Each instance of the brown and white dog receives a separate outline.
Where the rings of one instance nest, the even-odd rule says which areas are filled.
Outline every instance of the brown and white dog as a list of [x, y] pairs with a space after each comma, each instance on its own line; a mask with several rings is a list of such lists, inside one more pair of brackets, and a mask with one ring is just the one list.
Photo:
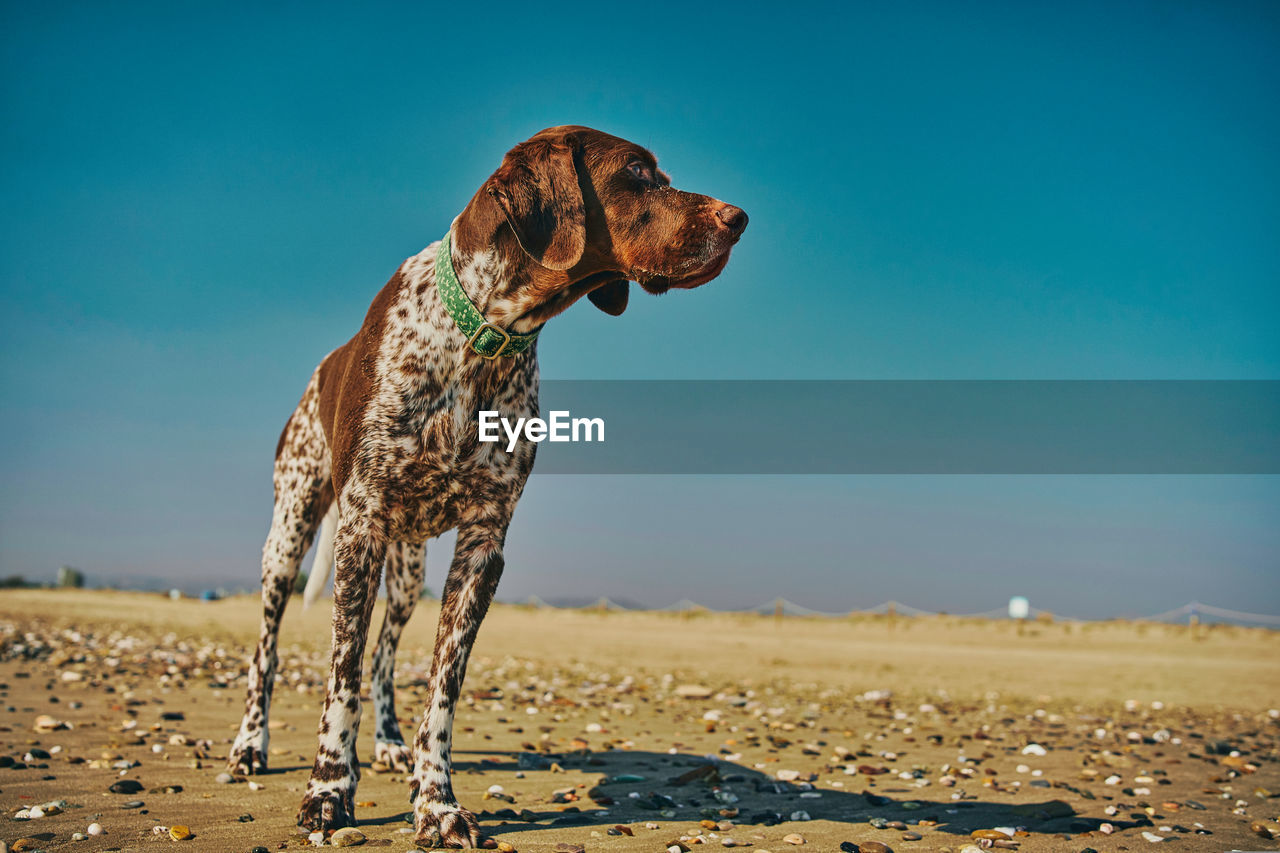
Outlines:
[[[446, 308], [436, 284], [437, 242], [405, 262], [376, 296], [357, 334], [321, 361], [280, 438], [274, 468], [275, 509], [262, 560], [264, 620], [249, 674], [245, 715], [228, 763], [245, 775], [264, 772], [267, 761], [267, 720], [276, 666], [278, 628], [301, 561], [323, 521], [315, 574], [326, 576], [329, 547], [336, 563], [331, 664], [315, 762], [298, 816], [300, 825], [325, 831], [354, 823], [362, 658], [382, 568], [386, 564], [388, 604], [375, 655], [371, 686], [376, 710], [375, 759], [411, 772], [417, 843], [457, 847], [489, 846], [472, 814], [459, 806], [450, 785], [451, 727], [469, 653], [502, 573], [505, 533], [534, 461], [536, 443], [524, 442], [509, 454], [501, 444], [478, 441], [477, 412], [495, 409], [508, 419], [538, 415], [538, 372], [535, 345], [514, 356], [490, 358], [473, 350]], [[534, 331], [584, 296], [613, 316], [625, 310], [630, 280], [652, 293], [701, 285], [720, 273], [748, 221], [743, 210], [712, 198], [673, 189], [649, 150], [587, 127], [565, 126], [547, 129], [512, 149], [451, 226], [451, 259], [460, 286], [488, 323], [518, 335]], [[445, 582], [429, 683], [430, 698], [410, 752], [402, 739], [393, 707], [395, 645], [421, 591], [425, 540], [457, 527], [456, 550]]]

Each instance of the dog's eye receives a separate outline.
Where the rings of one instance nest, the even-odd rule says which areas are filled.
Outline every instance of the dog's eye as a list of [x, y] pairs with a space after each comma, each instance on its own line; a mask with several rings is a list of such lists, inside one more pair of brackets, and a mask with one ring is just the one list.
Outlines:
[[627, 169], [633, 176], [647, 184], [651, 184], [655, 183], [653, 172], [650, 166], [641, 161], [636, 160], [628, 164]]

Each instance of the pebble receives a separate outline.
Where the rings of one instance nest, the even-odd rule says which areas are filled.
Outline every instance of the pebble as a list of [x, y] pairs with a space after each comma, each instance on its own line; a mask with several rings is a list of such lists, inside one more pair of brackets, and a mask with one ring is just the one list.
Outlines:
[[694, 684], [684, 684], [675, 687], [675, 695], [682, 698], [701, 699], [709, 698], [713, 695], [713, 691], [706, 686]]
[[1008, 840], [1013, 837], [1000, 831], [992, 829], [979, 829], [971, 832], [971, 838], [977, 840], [986, 839], [994, 841], [997, 840]]
[[1043, 756], [1047, 755], [1047, 749], [1042, 745], [1035, 743], [1031, 743], [1024, 747], [1021, 754], [1035, 756]]
[[109, 792], [117, 794], [133, 794], [143, 791], [143, 785], [136, 780], [130, 779], [122, 779], [112, 784], [109, 788]]
[[902, 839], [905, 841], [915, 841], [922, 840], [923, 836], [919, 833], [913, 832], [907, 832], [903, 834]]
[[70, 725], [64, 721], [60, 720], [48, 715], [41, 715], [36, 718], [33, 727], [34, 731], [40, 733], [46, 733], [63, 730], [70, 729]]
[[86, 830], [87, 835], [92, 836], [100, 836], [105, 834], [105, 829], [98, 823], [94, 822], [89, 825]]
[[193, 834], [188, 826], [184, 825], [174, 825], [169, 828], [168, 833], [171, 839], [175, 841], [182, 841], [190, 839]]
[[501, 853], [516, 853], [516, 849], [514, 845], [506, 841], [497, 841], [497, 850]]
[[234, 776], [227, 772], [221, 772], [215, 778], [215, 782], [222, 784], [231, 784], [236, 781]]
[[782, 839], [785, 843], [798, 846], [806, 844], [806, 839], [801, 835], [794, 832], [783, 837]]
[[1142, 831], [1142, 837], [1149, 842], [1155, 843], [1158, 842], [1163, 842], [1165, 838], [1149, 831]]
[[872, 840], [870, 841], [860, 842], [857, 846], [858, 853], [893, 853], [892, 849], [886, 844], [879, 841]]
[[329, 840], [331, 845], [335, 847], [348, 847], [361, 845], [365, 843], [366, 837], [363, 833], [353, 827], [346, 827], [333, 833]]
[[801, 810], [791, 812], [790, 816], [790, 820], [796, 822], [807, 821], [811, 820], [811, 816], [807, 811]]

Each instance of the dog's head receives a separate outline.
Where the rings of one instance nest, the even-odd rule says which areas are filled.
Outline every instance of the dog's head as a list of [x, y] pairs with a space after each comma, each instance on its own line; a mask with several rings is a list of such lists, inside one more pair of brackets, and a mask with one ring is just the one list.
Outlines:
[[720, 273], [749, 220], [744, 210], [710, 197], [674, 189], [649, 150], [630, 142], [580, 125], [546, 129], [508, 151], [501, 166], [481, 188], [455, 226], [458, 243], [478, 247], [486, 242], [503, 253], [507, 265], [519, 268], [519, 316], [527, 323], [542, 323], [585, 295], [607, 314], [621, 314], [627, 305], [629, 281], [635, 281], [652, 294], [704, 284]]

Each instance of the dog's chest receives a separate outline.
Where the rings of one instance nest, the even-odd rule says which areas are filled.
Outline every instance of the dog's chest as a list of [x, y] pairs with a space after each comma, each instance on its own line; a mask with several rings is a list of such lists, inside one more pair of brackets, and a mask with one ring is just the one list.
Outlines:
[[509, 452], [506, 441], [486, 442], [479, 441], [479, 411], [489, 410], [511, 420], [537, 415], [536, 386], [530, 386], [523, 371], [507, 380], [496, 394], [484, 395], [467, 386], [449, 388], [424, 405], [422, 400], [410, 401], [392, 421], [394, 431], [377, 478], [394, 537], [408, 541], [425, 540], [473, 520], [496, 513], [509, 513], [520, 493], [534, 462], [535, 445], [521, 441]]
[[[475, 359], [458, 360], [465, 343], [434, 287], [434, 245], [401, 267], [403, 284], [389, 309], [375, 369], [375, 392], [365, 420], [365, 468], [386, 512], [392, 536], [406, 541], [425, 540], [481, 516], [511, 512], [532, 466], [535, 445], [523, 441], [508, 453], [507, 441], [479, 442], [479, 412], [495, 411], [512, 422], [537, 415], [538, 377], [535, 350], [490, 363]], [[478, 279], [502, 274], [491, 258], [462, 265], [457, 276], [475, 293], [484, 289]]]

